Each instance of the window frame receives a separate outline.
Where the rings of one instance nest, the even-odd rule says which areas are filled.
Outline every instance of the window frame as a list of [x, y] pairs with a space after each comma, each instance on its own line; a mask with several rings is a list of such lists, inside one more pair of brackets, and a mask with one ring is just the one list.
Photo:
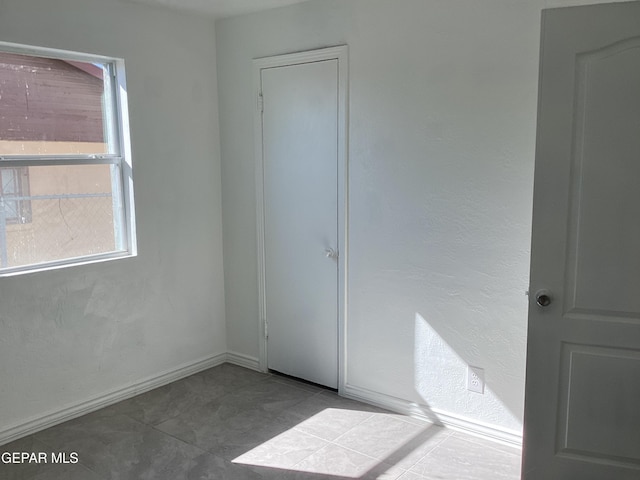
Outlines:
[[113, 144], [114, 152], [101, 154], [39, 155], [0, 155], [0, 168], [14, 168], [35, 166], [113, 165], [119, 173], [119, 181], [113, 182], [112, 196], [114, 200], [122, 203], [122, 221], [114, 224], [114, 230], [123, 230], [120, 234], [122, 248], [111, 252], [76, 257], [72, 257], [34, 264], [0, 268], [0, 278], [13, 275], [118, 259], [137, 255], [137, 244], [135, 226], [135, 214], [133, 188], [133, 174], [129, 127], [128, 101], [124, 59], [57, 49], [24, 45], [0, 41], [0, 51], [7, 53], [89, 63], [98, 63], [106, 65], [110, 73], [110, 93], [105, 97], [110, 100], [109, 105], [104, 104], [104, 121], [108, 123], [108, 130], [114, 138], [109, 141], [109, 149]]

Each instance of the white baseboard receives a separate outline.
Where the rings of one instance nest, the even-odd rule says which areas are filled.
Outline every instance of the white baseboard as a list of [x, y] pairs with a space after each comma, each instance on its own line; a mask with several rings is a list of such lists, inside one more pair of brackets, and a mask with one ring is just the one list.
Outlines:
[[221, 364], [227, 361], [227, 353], [211, 356], [147, 378], [141, 381], [123, 388], [113, 390], [98, 396], [47, 414], [33, 418], [23, 423], [15, 425], [0, 431], [0, 445], [2, 445], [50, 427], [92, 412], [113, 404], [186, 377]]
[[260, 367], [260, 363], [258, 358], [235, 352], [228, 352], [226, 355], [226, 362], [257, 371], [261, 371]]
[[[33, 418], [23, 423], [0, 430], [0, 446], [50, 427], [81, 416], [186, 377], [226, 362], [254, 370], [260, 371], [260, 363], [258, 358], [234, 352], [229, 352], [208, 357], [159, 374], [123, 388], [114, 390], [93, 398], [44, 415]], [[465, 418], [461, 416], [442, 411], [402, 399], [354, 386], [346, 385], [340, 392], [345, 397], [379, 406], [403, 414], [418, 418], [459, 431], [504, 444], [521, 448], [523, 435], [519, 432]]]
[[458, 415], [430, 408], [426, 406], [362, 388], [349, 385], [345, 385], [340, 393], [345, 397], [371, 404], [403, 414], [422, 419], [441, 426], [513, 447], [522, 449], [522, 436], [521, 432], [516, 431], [466, 418]]

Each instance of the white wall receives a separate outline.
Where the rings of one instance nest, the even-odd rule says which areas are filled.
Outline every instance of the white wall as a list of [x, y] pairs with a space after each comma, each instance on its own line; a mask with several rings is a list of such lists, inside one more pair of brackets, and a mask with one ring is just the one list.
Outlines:
[[220, 174], [214, 36], [213, 21], [164, 10], [112, 0], [5, 0], [0, 3], [0, 40], [121, 57], [126, 61], [133, 155], [139, 256], [135, 258], [0, 279], [0, 434], [31, 420], [69, 408], [111, 392], [226, 351], [222, 254]]
[[[540, 15], [542, 7], [588, 2], [554, 0], [314, 0], [304, 4], [216, 22], [221, 130], [227, 328], [229, 349], [255, 358], [258, 354], [258, 314], [253, 139], [252, 118], [255, 103], [251, 81], [251, 58], [348, 43], [350, 55], [349, 215], [350, 219], [347, 339], [348, 385], [417, 403], [422, 407], [515, 431], [521, 430], [523, 407], [530, 235], [536, 116]], [[485, 368], [487, 389], [484, 396], [466, 391], [466, 364]]]

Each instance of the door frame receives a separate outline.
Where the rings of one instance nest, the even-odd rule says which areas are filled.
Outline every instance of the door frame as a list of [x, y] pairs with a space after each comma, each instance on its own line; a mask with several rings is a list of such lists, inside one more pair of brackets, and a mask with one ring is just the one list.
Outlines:
[[337, 134], [338, 144], [337, 148], [338, 208], [337, 214], [338, 252], [338, 276], [337, 280], [338, 296], [337, 326], [338, 332], [338, 391], [342, 395], [346, 381], [347, 262], [348, 256], [348, 80], [348, 46], [342, 45], [314, 50], [253, 59], [253, 92], [255, 100], [254, 117], [254, 145], [255, 167], [258, 272], [259, 326], [259, 369], [264, 372], [268, 372], [267, 333], [265, 250], [264, 239], [265, 230], [264, 205], [264, 171], [263, 154], [262, 89], [261, 72], [265, 69], [304, 64], [330, 60], [338, 60], [338, 130]]

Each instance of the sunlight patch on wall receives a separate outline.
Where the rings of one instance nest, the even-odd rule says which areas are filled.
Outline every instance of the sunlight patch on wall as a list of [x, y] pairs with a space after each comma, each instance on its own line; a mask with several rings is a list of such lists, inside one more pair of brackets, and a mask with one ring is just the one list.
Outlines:
[[[458, 352], [448, 344], [420, 313], [415, 313], [414, 351], [414, 386], [415, 390], [437, 417], [437, 413], [450, 411], [465, 412], [464, 416], [471, 418], [478, 418], [481, 411], [500, 412], [509, 412], [512, 422], [516, 424], [521, 423], [491, 387], [491, 377], [494, 372], [487, 369], [483, 395], [469, 390], [467, 383], [469, 365], [486, 369], [491, 366], [477, 364], [480, 357], [478, 345], [472, 343], [467, 352]], [[497, 418], [484, 418], [482, 422], [497, 423]]]

